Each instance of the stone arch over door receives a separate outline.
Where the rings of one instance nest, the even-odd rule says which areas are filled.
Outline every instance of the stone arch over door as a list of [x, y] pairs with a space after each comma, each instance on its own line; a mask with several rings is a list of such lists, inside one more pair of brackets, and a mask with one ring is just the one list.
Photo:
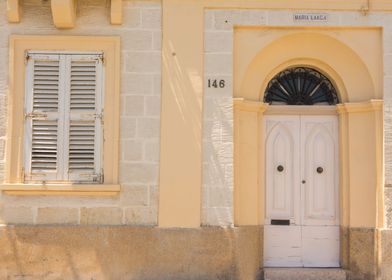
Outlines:
[[[234, 219], [236, 225], [262, 225], [265, 213], [265, 179], [263, 120], [264, 114], [274, 112], [272, 106], [262, 102], [265, 89], [270, 79], [279, 72], [288, 67], [299, 66], [312, 67], [330, 78], [338, 92], [341, 103], [337, 105], [334, 111], [327, 114], [339, 114], [339, 134], [340, 164], [339, 168], [341, 241], [341, 266], [352, 270], [359, 275], [366, 274], [377, 275], [378, 251], [378, 230], [383, 227], [383, 160], [382, 63], [371, 64], [359, 55], [363, 50], [358, 51], [334, 37], [334, 31], [306, 29], [278, 31], [283, 35], [270, 40], [274, 36], [272, 27], [264, 39], [257, 30], [245, 30], [248, 34], [235, 36], [234, 83]], [[355, 248], [356, 244], [368, 244], [367, 256], [359, 256]], [[328, 110], [321, 108], [317, 111], [310, 110], [307, 114], [325, 114]], [[365, 258], [372, 265], [364, 268], [358, 263]], [[290, 108], [286, 113], [295, 114], [299, 112], [298, 108]], [[255, 39], [251, 44], [241, 40], [252, 38], [252, 31]], [[373, 50], [382, 54], [380, 42], [380, 49]]]
[[313, 67], [323, 73], [328, 75], [331, 79], [340, 93], [340, 98], [342, 102], [356, 102], [382, 98], [382, 69], [375, 73], [368, 64], [364, 62], [357, 52], [347, 45], [332, 36], [313, 31], [303, 32], [301, 31], [287, 34], [265, 45], [255, 53], [246, 54], [244, 58], [246, 65], [241, 65], [235, 80], [234, 96], [256, 101], [257, 100], [262, 100], [262, 96], [269, 80], [276, 74], [289, 66], [300, 65]]

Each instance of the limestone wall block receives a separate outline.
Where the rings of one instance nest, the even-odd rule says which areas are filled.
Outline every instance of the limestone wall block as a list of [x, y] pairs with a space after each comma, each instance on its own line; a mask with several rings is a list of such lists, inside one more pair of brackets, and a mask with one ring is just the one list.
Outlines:
[[133, 207], [131, 208], [126, 208], [124, 212], [125, 218], [125, 224], [132, 225], [153, 225], [157, 223], [157, 210], [156, 208], [148, 207]]
[[149, 73], [159, 73], [161, 66], [161, 56], [160, 52], [127, 52], [124, 58], [125, 68], [126, 72]]
[[79, 222], [79, 209], [77, 208], [50, 207], [46, 207], [44, 208], [38, 208], [37, 212], [37, 216], [36, 223], [39, 224], [78, 224]]
[[144, 105], [144, 96], [140, 95], [136, 95], [134, 96], [124, 96], [122, 100], [123, 104], [123, 115], [130, 116], [142, 116], [145, 114]]
[[134, 183], [136, 184], [157, 183], [158, 175], [158, 165], [153, 163], [132, 163], [122, 162], [120, 169], [120, 182], [126, 184]]
[[0, 218], [0, 223], [3, 224], [34, 224], [35, 213], [35, 209], [32, 207], [24, 207], [22, 206], [14, 207], [10, 205], [5, 205], [0, 209], [1, 213]]
[[80, 224], [85, 225], [118, 225], [122, 224], [123, 212], [122, 208], [114, 207], [98, 207], [90, 208], [84, 207], [80, 209]]
[[158, 118], [138, 118], [137, 123], [137, 135], [138, 137], [147, 138], [158, 138], [160, 134], [160, 122]]
[[143, 142], [140, 140], [130, 139], [132, 140], [124, 140], [120, 143], [122, 143], [121, 149], [122, 147], [122, 160], [125, 161], [141, 161], [143, 158]]

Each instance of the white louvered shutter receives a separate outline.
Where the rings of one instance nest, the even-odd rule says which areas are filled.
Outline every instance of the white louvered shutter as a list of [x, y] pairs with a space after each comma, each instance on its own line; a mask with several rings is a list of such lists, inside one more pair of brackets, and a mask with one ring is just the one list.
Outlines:
[[25, 114], [26, 118], [25, 133], [25, 182], [41, 181], [91, 183], [99, 183], [103, 182], [102, 170], [103, 138], [103, 67], [101, 54], [82, 55], [78, 54], [54, 54], [28, 53], [26, 76], [26, 95]]
[[67, 64], [69, 67], [69, 115], [68, 124], [69, 128], [68, 143], [68, 176], [71, 181], [88, 182], [103, 182], [102, 162], [103, 114], [102, 86], [103, 68], [101, 56], [97, 55], [74, 55], [67, 58]]
[[61, 143], [61, 133], [58, 128], [61, 123], [60, 113], [61, 115], [60, 73], [64, 65], [61, 64], [59, 55], [36, 55], [31, 57], [27, 60], [25, 108], [25, 180], [32, 181], [39, 181], [58, 180], [62, 178], [59, 172], [60, 168], [58, 163]]

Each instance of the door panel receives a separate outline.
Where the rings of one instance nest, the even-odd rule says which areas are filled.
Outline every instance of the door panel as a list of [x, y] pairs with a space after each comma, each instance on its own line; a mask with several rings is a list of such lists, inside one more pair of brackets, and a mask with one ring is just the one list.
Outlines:
[[337, 213], [337, 183], [336, 179], [337, 167], [337, 118], [334, 116], [301, 116], [301, 161], [302, 177], [306, 182], [302, 187], [303, 214], [302, 221], [302, 225], [336, 225], [338, 216]]
[[301, 226], [302, 234], [302, 259], [304, 267], [338, 267], [340, 266], [339, 262], [340, 246], [339, 238], [340, 232], [339, 226]]
[[264, 229], [264, 243], [268, 246], [264, 246], [264, 265], [271, 267], [302, 267], [301, 234], [301, 226], [280, 226], [266, 225]]
[[[336, 116], [265, 116], [266, 200], [266, 217], [264, 229], [264, 265], [294, 267], [298, 266], [313, 267], [338, 267], [340, 247], [339, 239], [338, 186], [338, 124]], [[271, 225], [271, 219], [290, 219], [290, 225]]]
[[295, 205], [299, 197], [298, 183], [297, 185], [293, 182], [298, 182], [299, 178], [299, 116], [280, 117], [266, 118], [266, 155], [267, 189], [266, 193], [267, 199], [266, 207], [267, 211], [266, 224], [270, 224], [270, 219], [291, 219], [294, 224], [299, 217], [298, 205]]

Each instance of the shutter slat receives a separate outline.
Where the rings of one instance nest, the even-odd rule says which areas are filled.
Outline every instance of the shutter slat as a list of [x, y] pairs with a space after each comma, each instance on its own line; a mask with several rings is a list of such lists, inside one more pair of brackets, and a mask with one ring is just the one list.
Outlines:
[[70, 125], [69, 144], [69, 168], [70, 172], [80, 171], [87, 172], [94, 172], [95, 168], [95, 127], [95, 121], [71, 121]]
[[32, 120], [32, 138], [31, 165], [31, 172], [53, 171], [57, 169], [57, 120], [50, 121]]
[[59, 86], [60, 66], [59, 61], [45, 61], [35, 60], [33, 70], [33, 106], [32, 110], [45, 111], [58, 111], [58, 98], [59, 100], [58, 92]]
[[[59, 91], [60, 62], [57, 60], [47, 61], [33, 60], [32, 77], [32, 97], [31, 108], [32, 112], [53, 112], [58, 113]], [[33, 175], [36, 172], [53, 172], [57, 170], [58, 150], [57, 152], [58, 136], [58, 120], [47, 120], [33, 119], [31, 120], [31, 171]]]
[[38, 154], [48, 153], [47, 154], [47, 155], [51, 155], [51, 157], [55, 157], [56, 156], [55, 153], [57, 150], [58, 149], [54, 149], [51, 151], [47, 149], [43, 149], [41, 150], [37, 148], [36, 148], [35, 152]]
[[54, 83], [52, 85], [50, 81], [49, 81], [45, 83], [35, 83], [34, 88], [34, 89], [41, 90], [52, 90], [57, 91], [58, 89], [58, 85]]
[[70, 93], [70, 110], [95, 110], [96, 108], [95, 104], [96, 92], [96, 61], [92, 60], [93, 61], [71, 61], [71, 70]]

